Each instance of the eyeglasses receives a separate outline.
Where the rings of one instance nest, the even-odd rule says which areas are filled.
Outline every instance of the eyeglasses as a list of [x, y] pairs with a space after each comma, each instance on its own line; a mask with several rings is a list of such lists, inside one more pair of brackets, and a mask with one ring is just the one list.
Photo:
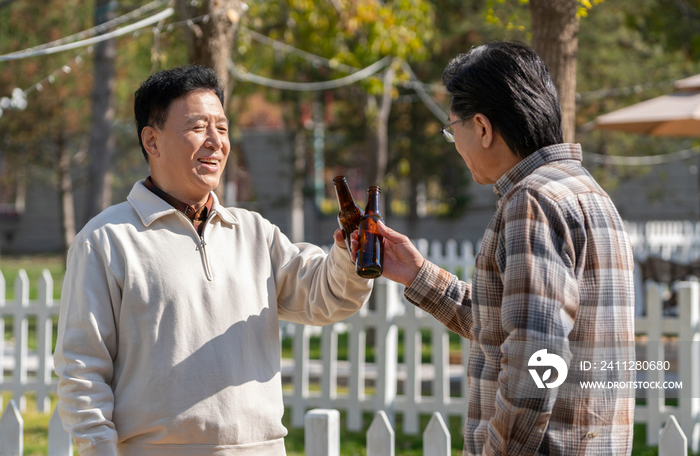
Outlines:
[[463, 119], [458, 119], [447, 125], [441, 129], [441, 132], [446, 140], [451, 143], [455, 143], [454, 132], [452, 126], [458, 122], [465, 120]]

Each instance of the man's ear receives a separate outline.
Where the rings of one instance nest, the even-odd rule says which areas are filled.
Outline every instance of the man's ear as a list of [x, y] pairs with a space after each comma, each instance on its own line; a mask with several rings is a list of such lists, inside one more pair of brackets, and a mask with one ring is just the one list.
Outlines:
[[478, 112], [474, 117], [474, 128], [476, 129], [477, 137], [481, 140], [481, 144], [484, 149], [488, 148], [492, 145], [494, 137], [493, 127], [489, 119], [484, 115]]
[[150, 157], [159, 157], [159, 152], [157, 143], [158, 135], [158, 130], [151, 126], [147, 126], [142, 129], [141, 133], [141, 137], [144, 148]]

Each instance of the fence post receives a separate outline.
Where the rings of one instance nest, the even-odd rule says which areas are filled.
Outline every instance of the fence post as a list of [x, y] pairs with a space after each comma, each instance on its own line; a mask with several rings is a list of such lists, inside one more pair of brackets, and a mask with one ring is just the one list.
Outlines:
[[[648, 329], [647, 334], [648, 338], [645, 349], [645, 360], [650, 361], [664, 361], [664, 348], [662, 340], [662, 312], [661, 291], [658, 283], [647, 281], [646, 288]], [[653, 446], [658, 445], [659, 434], [663, 421], [662, 412], [665, 407], [665, 398], [664, 391], [659, 389], [653, 391], [650, 389], [645, 391], [648, 414], [646, 439], [648, 445]], [[648, 381], [663, 381], [663, 370], [646, 371]]]
[[365, 361], [366, 339], [366, 330], [364, 329], [363, 320], [367, 312], [367, 305], [365, 305], [347, 321], [351, 324], [349, 343], [350, 370], [349, 385], [349, 389], [350, 399], [347, 408], [347, 429], [353, 431], [360, 431], [363, 427], [362, 404], [365, 399]]
[[428, 257], [429, 249], [429, 241], [426, 239], [419, 239], [415, 241], [415, 245], [423, 257]]
[[49, 421], [48, 442], [48, 456], [73, 456], [73, 448], [71, 436], [64, 430], [58, 411], [58, 407], [56, 407]]
[[49, 389], [51, 383], [52, 329], [52, 322], [50, 314], [50, 310], [53, 305], [53, 280], [49, 271], [44, 268], [39, 283], [39, 297], [38, 301], [39, 309], [37, 317], [37, 322], [38, 344], [37, 352], [39, 364], [36, 374], [37, 385], [36, 398], [36, 407], [39, 412], [50, 413], [50, 399], [48, 395]]
[[434, 412], [423, 434], [423, 456], [450, 456], [451, 452], [450, 433], [440, 413], [438, 412]]
[[450, 272], [454, 271], [453, 265], [446, 265], [445, 262], [446, 258], [443, 254], [443, 247], [442, 243], [438, 240], [433, 240], [430, 244], [430, 250], [429, 255], [425, 256], [428, 260], [437, 265], [441, 265], [442, 267]]
[[395, 415], [394, 406], [396, 397], [397, 381], [398, 330], [394, 320], [399, 304], [398, 289], [398, 283], [382, 278], [375, 279], [373, 295], [375, 296], [377, 322], [375, 331], [377, 376], [375, 402], [376, 410], [388, 410], [388, 418], [393, 424]]
[[27, 382], [27, 349], [28, 329], [27, 312], [29, 301], [29, 282], [25, 269], [20, 269], [15, 282], [15, 298], [14, 319], [15, 365], [13, 373], [13, 397], [18, 404], [18, 408], [23, 413], [26, 409], [26, 398], [24, 394], [24, 388]]
[[366, 435], [367, 456], [395, 456], [395, 436], [394, 431], [384, 410], [378, 411], [369, 428]]
[[461, 264], [457, 249], [458, 246], [456, 241], [453, 239], [448, 239], [445, 244], [445, 253], [443, 261], [449, 265], [449, 271], [456, 275], [463, 274], [463, 271], [459, 271]]
[[461, 279], [466, 282], [471, 284], [472, 282], [473, 271], [475, 260], [474, 252], [472, 243], [468, 241], [464, 241], [462, 245], [462, 253], [463, 251], [462, 260], [463, 270]]
[[439, 411], [446, 413], [448, 405], [450, 401], [449, 354], [449, 338], [446, 327], [442, 323], [437, 320], [433, 320], [431, 334], [432, 356], [431, 363], [432, 361], [434, 372], [433, 383], [433, 396], [435, 400], [435, 408]]
[[404, 391], [406, 399], [406, 406], [403, 412], [403, 432], [407, 435], [417, 435], [419, 432], [419, 416], [418, 405], [421, 401], [421, 350], [422, 340], [420, 331], [418, 329], [417, 315], [420, 310], [412, 304], [406, 305], [404, 336], [404, 361], [406, 368], [406, 377], [404, 385]]
[[337, 381], [338, 359], [338, 335], [334, 324], [324, 326], [322, 330], [321, 347], [321, 353], [323, 370], [321, 376], [322, 400], [325, 407], [329, 408], [333, 406], [333, 402], [337, 396]]
[[305, 437], [304, 444], [306, 456], [339, 456], [340, 452], [340, 415], [338, 410], [314, 409], [306, 413], [305, 418]]
[[14, 400], [11, 399], [0, 418], [0, 454], [11, 456], [21, 456], [23, 453], [23, 420]]
[[[403, 413], [403, 432], [408, 435], [417, 435], [419, 431], [419, 405], [422, 401], [422, 335], [419, 322], [426, 314], [411, 304], [406, 307], [406, 326], [404, 330], [404, 359], [407, 375], [404, 390], [407, 400], [407, 406]], [[415, 242], [416, 247], [423, 256], [427, 258], [429, 253], [429, 242], [425, 239], [419, 239]], [[442, 250], [440, 245], [433, 244], [433, 252]]]
[[295, 363], [294, 366], [294, 392], [292, 408], [292, 426], [297, 428], [304, 426], [304, 415], [306, 411], [306, 404], [309, 394], [309, 340], [310, 336], [306, 325], [300, 324], [295, 324], [295, 328], [293, 350]]
[[690, 446], [693, 452], [700, 450], [700, 305], [700, 283], [696, 281], [682, 282], [678, 285], [679, 333], [679, 343], [678, 360], [687, 362], [679, 362], [679, 379], [683, 384], [683, 395], [687, 398], [679, 401], [679, 423], [690, 441]]
[[663, 429], [660, 433], [658, 451], [658, 456], [688, 456], [687, 439], [674, 416], [672, 414], [667, 421]]

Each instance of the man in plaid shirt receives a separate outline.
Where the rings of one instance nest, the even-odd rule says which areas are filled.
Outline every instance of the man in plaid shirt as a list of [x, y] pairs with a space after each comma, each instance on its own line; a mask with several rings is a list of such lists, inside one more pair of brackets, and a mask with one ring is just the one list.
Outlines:
[[469, 403], [463, 455], [629, 455], [632, 449], [634, 393], [612, 389], [602, 393], [584, 390], [564, 395], [564, 387], [537, 389], [536, 397], [520, 389], [528, 372], [523, 378], [523, 343], [549, 349], [566, 361], [570, 371], [575, 365], [575, 344], [621, 343], [634, 346], [634, 298], [632, 249], [621, 218], [609, 197], [581, 165], [582, 153], [579, 144], [563, 144], [560, 105], [547, 68], [532, 50], [521, 44], [497, 42], [472, 49], [449, 62], [442, 79], [452, 98], [449, 125], [442, 129], [447, 140], [454, 143], [478, 184], [493, 184], [500, 201], [485, 233], [477, 259], [471, 285], [424, 259], [408, 238], [382, 225], [380, 230], [385, 239], [384, 276], [406, 285], [405, 298], [471, 342], [468, 371]]

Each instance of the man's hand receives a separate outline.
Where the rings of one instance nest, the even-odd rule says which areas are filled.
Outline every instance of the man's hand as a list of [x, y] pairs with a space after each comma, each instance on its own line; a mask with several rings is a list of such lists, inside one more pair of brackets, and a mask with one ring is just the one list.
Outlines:
[[347, 250], [347, 247], [344, 238], [344, 232], [340, 229], [336, 229], [336, 230], [333, 235], [334, 240], [336, 245], [341, 248]]
[[[409, 238], [397, 232], [380, 222], [378, 225], [380, 234], [384, 237], [384, 253], [383, 276], [391, 280], [402, 284], [409, 287], [417, 275], [423, 263], [424, 259]], [[359, 246], [358, 239], [358, 232], [354, 231], [351, 237], [352, 253], [352, 257], [356, 259], [357, 251]]]

